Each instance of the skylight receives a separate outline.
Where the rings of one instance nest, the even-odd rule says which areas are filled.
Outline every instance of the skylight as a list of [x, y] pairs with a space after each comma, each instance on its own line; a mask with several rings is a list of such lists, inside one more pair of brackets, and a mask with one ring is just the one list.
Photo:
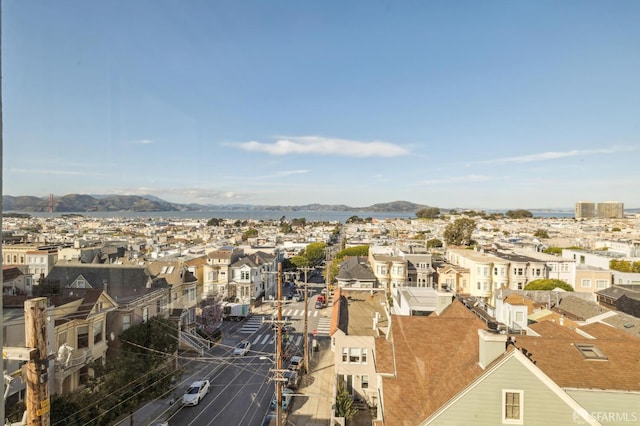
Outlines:
[[592, 344], [582, 344], [574, 343], [575, 346], [587, 360], [606, 360], [608, 359], [601, 350]]

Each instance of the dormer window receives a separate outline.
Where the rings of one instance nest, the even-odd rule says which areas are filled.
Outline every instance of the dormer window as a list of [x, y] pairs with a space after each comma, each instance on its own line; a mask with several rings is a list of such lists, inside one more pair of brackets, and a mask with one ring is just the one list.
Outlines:
[[594, 345], [590, 344], [575, 343], [574, 345], [587, 360], [608, 360], [608, 359], [601, 350]]

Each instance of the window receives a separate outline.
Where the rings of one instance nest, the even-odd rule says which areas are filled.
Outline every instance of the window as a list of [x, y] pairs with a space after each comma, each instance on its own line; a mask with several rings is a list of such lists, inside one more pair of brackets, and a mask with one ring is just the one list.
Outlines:
[[122, 316], [122, 331], [124, 331], [128, 329], [131, 325], [131, 315], [127, 314]]
[[367, 350], [366, 348], [362, 348], [361, 351], [361, 360], [362, 364], [366, 364], [367, 362]]
[[517, 285], [518, 290], [523, 290], [523, 284], [522, 282], [518, 282]]
[[[61, 332], [58, 336], [58, 347], [63, 345], [63, 344], [67, 343], [67, 332], [65, 331], [63, 332]], [[3, 335], [6, 336], [6, 330], [3, 331], [5, 331]]]
[[516, 312], [516, 322], [522, 322], [524, 317], [524, 316], [523, 312]]
[[607, 360], [607, 357], [599, 348], [592, 344], [580, 344], [576, 343], [575, 346], [580, 352], [587, 360]]
[[591, 286], [591, 280], [589, 279], [582, 279], [581, 282], [582, 287], [585, 288], [590, 288]]
[[99, 322], [94, 322], [93, 327], [93, 343], [95, 344], [102, 341], [103, 337], [103, 321], [97, 321]]
[[358, 348], [350, 348], [349, 353], [349, 362], [352, 363], [360, 363], [360, 349]]
[[250, 271], [241, 271], [241, 280], [250, 280]]
[[142, 318], [143, 322], [147, 322], [149, 319], [149, 309], [148, 307], [144, 307], [142, 311]]
[[77, 329], [77, 347], [80, 348], [88, 348], [88, 327], [89, 326], [85, 325], [83, 326], [79, 326]]
[[477, 282], [477, 290], [481, 290], [481, 283], [479, 282]]
[[608, 281], [606, 280], [596, 280], [596, 288], [599, 289], [604, 289], [608, 287]]
[[348, 355], [349, 351], [348, 348], [344, 347], [342, 350], [342, 361], [343, 363], [347, 363], [348, 361]]
[[503, 424], [523, 424], [523, 395], [524, 391], [520, 390], [512, 390], [508, 389], [503, 391], [502, 399], [503, 401], [502, 407], [503, 415]]
[[566, 263], [564, 263], [560, 265], [561, 269], [561, 272], [569, 272], [569, 265]]
[[368, 388], [369, 380], [368, 375], [362, 375], [361, 378], [361, 387], [362, 389], [366, 389]]

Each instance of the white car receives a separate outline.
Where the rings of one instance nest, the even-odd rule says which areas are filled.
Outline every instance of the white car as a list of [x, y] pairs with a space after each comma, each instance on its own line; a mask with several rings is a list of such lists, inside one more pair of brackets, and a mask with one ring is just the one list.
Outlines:
[[251, 346], [250, 342], [246, 341], [243, 341], [238, 344], [234, 350], [234, 355], [237, 356], [242, 356], [246, 355], [249, 351]]
[[192, 383], [186, 392], [183, 396], [183, 405], [187, 405], [196, 406], [204, 397], [209, 391], [210, 386], [210, 382], [207, 380], [203, 380], [201, 381], [197, 381]]

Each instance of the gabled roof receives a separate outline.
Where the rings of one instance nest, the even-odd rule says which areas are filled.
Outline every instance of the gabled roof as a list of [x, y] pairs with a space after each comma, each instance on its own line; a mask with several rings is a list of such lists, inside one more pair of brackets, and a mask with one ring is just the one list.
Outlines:
[[154, 261], [148, 263], [147, 268], [151, 276], [155, 279], [161, 279], [166, 281], [170, 285], [177, 285], [196, 281], [196, 279], [191, 272], [187, 269], [182, 261]]
[[18, 267], [10, 265], [3, 265], [2, 270], [3, 278], [3, 282], [5, 283], [15, 279], [22, 275], [24, 275], [23, 273]]
[[600, 306], [596, 303], [587, 301], [575, 296], [567, 296], [560, 300], [560, 304], [552, 309], [555, 311], [564, 314], [577, 321], [583, 321], [609, 311], [608, 309]]
[[612, 299], [616, 300], [625, 295], [630, 298], [640, 300], [640, 291], [625, 288], [613, 285], [614, 286], [601, 290], [597, 291], [595, 294], [605, 296]]
[[438, 316], [391, 316], [391, 347], [386, 347], [383, 342], [376, 343], [377, 352], [376, 369], [381, 373], [396, 372], [396, 377], [383, 377], [384, 413], [385, 425], [416, 425], [426, 418], [483, 372], [478, 363], [478, 329], [485, 328], [485, 323], [472, 313], [456, 299]]
[[87, 281], [91, 288], [102, 289], [107, 286], [107, 294], [119, 303], [129, 303], [148, 294], [166, 286], [157, 281], [153, 281], [145, 267], [141, 266], [102, 264], [71, 264], [62, 266], [56, 265], [47, 276], [47, 282], [51, 284], [57, 284], [60, 289], [70, 286], [80, 275]]
[[[530, 359], [535, 362], [537, 367], [561, 387], [570, 388], [627, 391], [640, 392], [640, 364], [638, 356], [640, 352], [640, 340], [604, 324], [594, 323], [580, 328], [586, 335], [580, 334], [576, 331], [552, 322], [546, 321], [530, 326], [540, 336], [526, 335], [517, 337], [517, 348], [526, 349], [531, 355]], [[575, 345], [594, 345], [607, 359], [588, 359]]]
[[358, 256], [347, 257], [340, 265], [339, 273], [337, 275], [336, 279], [350, 281], [375, 281], [376, 278], [372, 271], [366, 266], [365, 258]]

